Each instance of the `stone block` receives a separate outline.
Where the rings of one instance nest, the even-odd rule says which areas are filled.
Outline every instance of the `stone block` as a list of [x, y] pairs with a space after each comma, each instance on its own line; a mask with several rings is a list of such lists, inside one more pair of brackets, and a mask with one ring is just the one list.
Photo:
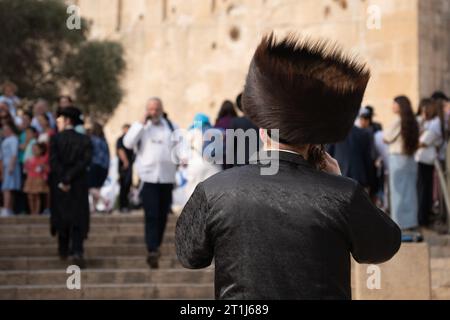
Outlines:
[[[414, 244], [404, 243], [397, 254], [388, 262], [378, 265], [373, 268], [373, 265], [359, 264], [353, 261], [354, 275], [355, 276], [354, 283], [353, 299], [358, 300], [426, 300], [431, 299], [431, 290], [430, 261], [428, 245], [425, 243]], [[376, 286], [377, 282], [375, 277], [379, 274], [379, 290]]]

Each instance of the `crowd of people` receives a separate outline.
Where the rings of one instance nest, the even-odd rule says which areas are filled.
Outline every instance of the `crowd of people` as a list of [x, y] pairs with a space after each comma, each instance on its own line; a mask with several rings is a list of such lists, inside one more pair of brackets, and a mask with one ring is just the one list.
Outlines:
[[431, 97], [422, 99], [416, 109], [408, 97], [400, 96], [393, 99], [392, 106], [393, 121], [385, 129], [378, 123], [374, 121], [374, 109], [370, 105], [362, 108], [354, 127], [344, 141], [329, 146], [329, 153], [336, 158], [340, 165], [343, 174], [356, 180], [367, 190], [376, 204], [390, 213], [394, 221], [400, 226], [403, 231], [417, 231], [422, 227], [437, 227], [437, 231], [446, 221], [446, 208], [442, 194], [443, 188], [440, 183], [436, 166], [440, 166], [446, 172], [446, 157], [450, 126], [449, 122], [450, 110], [449, 98], [443, 92], [435, 92]]
[[[51, 154], [51, 140], [59, 132], [56, 120], [66, 108], [73, 107], [73, 99], [69, 96], [60, 96], [53, 107], [46, 99], [38, 99], [34, 101], [19, 98], [16, 94], [18, 89], [14, 83], [7, 81], [1, 85], [0, 110], [1, 144], [0, 152], [2, 165], [1, 170], [2, 207], [0, 216], [4, 217], [16, 214], [51, 214], [52, 190], [50, 185], [52, 173], [50, 162]], [[105, 181], [110, 163], [108, 145], [104, 136], [102, 126], [96, 122], [88, 123], [81, 121], [75, 128], [78, 132], [88, 135], [92, 143], [93, 149], [91, 162], [89, 168], [89, 185], [92, 198], [95, 202], [98, 191]]]
[[[422, 100], [415, 114], [410, 100], [404, 96], [395, 97], [392, 104], [393, 122], [385, 129], [374, 120], [374, 108], [370, 106], [362, 107], [355, 123], [344, 141], [324, 146], [326, 151], [337, 160], [343, 175], [355, 179], [368, 193], [375, 204], [387, 211], [404, 232], [417, 231], [419, 226], [428, 226], [437, 219], [445, 222], [445, 215], [433, 214], [438, 203], [442, 207], [442, 192], [435, 169], [436, 161], [445, 168], [446, 152], [450, 129], [450, 106], [448, 97], [443, 92], [435, 92], [433, 96]], [[258, 127], [244, 115], [239, 117], [242, 108], [241, 93], [234, 102], [227, 100], [223, 102], [214, 123], [203, 113], [197, 113], [187, 131], [189, 158], [174, 161], [172, 151], [175, 142], [170, 135], [178, 128], [168, 117], [163, 108], [163, 102], [157, 96], [148, 100], [141, 122], [123, 125], [122, 134], [116, 141], [116, 154], [118, 161], [118, 183], [120, 190], [117, 199], [117, 208], [124, 213], [130, 211], [130, 191], [133, 184], [133, 167], [138, 178], [140, 201], [145, 213], [145, 236], [148, 252], [148, 264], [153, 267], [158, 267], [159, 249], [164, 233], [167, 217], [171, 210], [175, 195], [183, 207], [199, 183], [218, 172], [235, 166], [248, 164], [252, 155], [251, 146], [245, 141], [244, 150], [237, 150], [239, 143], [234, 143], [231, 150], [226, 141], [227, 130], [254, 130], [258, 136]], [[59, 192], [64, 191], [63, 179], [55, 179], [60, 168], [58, 162], [56, 146], [51, 144], [55, 136], [64, 131], [65, 126], [57, 124], [59, 117], [70, 119], [66, 127], [89, 138], [89, 151], [80, 151], [84, 161], [88, 162], [85, 169], [87, 178], [86, 186], [89, 196], [88, 213], [94, 211], [101, 196], [100, 191], [108, 176], [111, 163], [108, 145], [101, 124], [94, 122], [86, 123], [70, 96], [60, 96], [53, 107], [43, 98], [26, 105], [16, 96], [17, 88], [12, 82], [4, 82], [0, 98], [1, 158], [2, 216], [25, 213], [33, 215], [50, 214], [58, 210]], [[207, 146], [204, 133], [212, 128], [221, 133], [224, 145], [221, 163], [206, 160], [203, 152]], [[67, 239], [60, 239], [60, 256], [67, 257]], [[227, 153], [233, 153], [231, 160], [227, 157]], [[257, 151], [261, 143], [258, 137]], [[237, 161], [243, 155], [243, 161]]]
[[[246, 145], [245, 158], [241, 162], [227, 161], [223, 161], [229, 148], [224, 144], [219, 163], [214, 163], [205, 157], [204, 151], [208, 144], [209, 140], [205, 135], [213, 128], [225, 142], [227, 129], [257, 129], [245, 116], [239, 117], [232, 102], [226, 100], [222, 105], [214, 125], [206, 114], [200, 113], [195, 115], [192, 123], [183, 137], [184, 144], [172, 138], [172, 133], [179, 128], [170, 121], [164, 110], [162, 100], [154, 96], [148, 100], [141, 121], [123, 127], [124, 133], [117, 141], [117, 152], [120, 160], [119, 164], [121, 193], [119, 197], [121, 210], [126, 210], [127, 193], [130, 187], [131, 165], [135, 158], [135, 165], [141, 185], [141, 196], [145, 217], [145, 238], [148, 251], [147, 261], [150, 267], [157, 268], [160, 255], [159, 249], [163, 238], [168, 214], [171, 210], [174, 192], [181, 193], [181, 206], [185, 204], [197, 185], [200, 182], [224, 169], [228, 169], [234, 165], [241, 165], [249, 163], [251, 155]], [[241, 108], [240, 95], [235, 103]], [[238, 145], [233, 144], [233, 148], [230, 153], [234, 152]], [[171, 153], [175, 149], [181, 149], [179, 153]], [[174, 159], [174, 155], [179, 158]]]

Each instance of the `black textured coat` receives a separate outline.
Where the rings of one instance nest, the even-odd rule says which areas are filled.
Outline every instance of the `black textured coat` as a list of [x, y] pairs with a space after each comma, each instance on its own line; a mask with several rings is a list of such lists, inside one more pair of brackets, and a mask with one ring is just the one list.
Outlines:
[[[87, 170], [92, 158], [92, 147], [90, 139], [85, 135], [78, 133], [73, 130], [64, 130], [51, 138], [50, 147], [50, 158], [52, 201], [51, 214], [51, 225], [52, 233], [58, 233], [63, 232], [72, 226], [76, 226], [80, 228], [84, 238], [86, 238], [89, 230], [89, 210], [88, 189]], [[69, 192], [64, 192], [57, 187], [60, 182], [71, 186]]]
[[317, 171], [300, 156], [292, 153], [280, 152], [279, 172], [274, 176], [260, 175], [261, 164], [253, 164], [224, 171], [199, 184], [185, 207], [177, 223], [176, 232], [176, 249], [179, 260], [187, 268], [205, 268], [215, 259], [215, 296], [219, 299], [351, 299], [350, 276], [350, 253], [360, 263], [380, 263], [389, 259], [399, 250], [401, 235], [399, 228], [388, 216], [373, 205], [359, 184], [350, 179]]

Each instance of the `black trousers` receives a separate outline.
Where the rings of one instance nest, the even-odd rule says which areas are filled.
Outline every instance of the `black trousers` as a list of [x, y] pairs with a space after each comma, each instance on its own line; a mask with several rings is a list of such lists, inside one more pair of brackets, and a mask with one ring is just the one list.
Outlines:
[[156, 252], [159, 248], [162, 242], [166, 226], [167, 218], [172, 202], [172, 194], [173, 184], [144, 183], [141, 194], [145, 215], [145, 238], [148, 252]]
[[119, 175], [120, 192], [119, 197], [119, 207], [120, 209], [129, 208], [129, 198], [128, 198], [130, 190], [132, 183], [132, 171], [131, 167], [125, 170], [121, 169], [120, 168]]
[[60, 256], [77, 255], [83, 256], [84, 251], [83, 243], [84, 241], [80, 228], [76, 227], [71, 227], [61, 231], [58, 234], [58, 251]]
[[15, 213], [28, 213], [30, 212], [28, 202], [27, 194], [22, 191], [23, 190], [27, 175], [25, 174], [23, 169], [24, 166], [21, 162], [20, 166], [21, 178], [21, 190], [15, 191], [14, 194], [14, 201], [13, 208]]
[[418, 178], [417, 182], [418, 202], [418, 215], [419, 225], [424, 226], [428, 225], [430, 221], [429, 217], [432, 209], [433, 201], [433, 180], [434, 166], [432, 165], [425, 164], [418, 162]]

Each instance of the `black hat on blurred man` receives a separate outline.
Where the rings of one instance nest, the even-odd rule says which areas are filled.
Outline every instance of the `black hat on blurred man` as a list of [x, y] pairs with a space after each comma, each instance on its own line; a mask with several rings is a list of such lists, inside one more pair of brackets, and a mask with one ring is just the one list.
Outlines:
[[76, 107], [70, 106], [61, 109], [58, 116], [62, 116], [71, 119], [72, 123], [74, 126], [81, 125], [84, 123], [83, 116], [82, 112]]
[[258, 127], [266, 129], [279, 129], [279, 141], [290, 145], [299, 146], [306, 144], [321, 144], [332, 143], [344, 140], [353, 125], [358, 114], [367, 84], [370, 77], [370, 73], [366, 66], [344, 55], [337, 46], [326, 41], [312, 41], [308, 39], [299, 39], [291, 35], [278, 42], [273, 33], [264, 37], [255, 52], [248, 74], [242, 98], [243, 109], [246, 114]]
[[370, 120], [373, 118], [373, 109], [369, 106], [368, 106], [361, 108], [361, 109], [359, 113], [359, 117], [362, 118]]

